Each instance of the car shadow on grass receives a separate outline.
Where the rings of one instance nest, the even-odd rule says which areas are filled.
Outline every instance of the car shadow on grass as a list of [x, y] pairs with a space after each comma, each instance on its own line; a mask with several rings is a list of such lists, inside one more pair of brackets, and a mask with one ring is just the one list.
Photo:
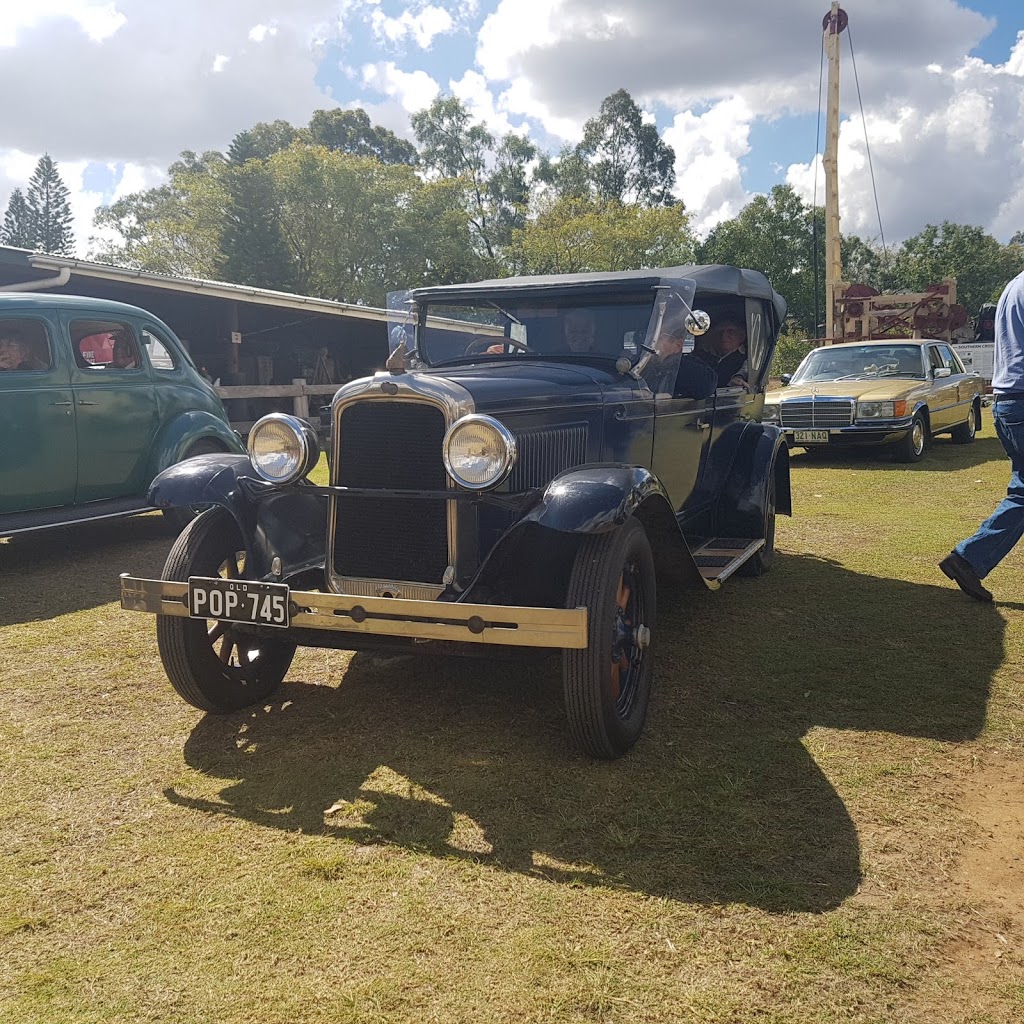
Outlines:
[[913, 463], [897, 463], [890, 452], [883, 446], [864, 447], [818, 446], [807, 449], [795, 445], [791, 453], [793, 467], [809, 466], [850, 470], [876, 470], [880, 464], [889, 464], [898, 469], [910, 471], [945, 471], [971, 468], [993, 461], [1006, 460], [1005, 453], [997, 437], [978, 437], [973, 443], [965, 445], [953, 442], [950, 438], [944, 436], [929, 440], [929, 447], [921, 459]]
[[[187, 762], [206, 776], [226, 780], [216, 799], [175, 788], [165, 792], [172, 802], [208, 813], [233, 815], [267, 827], [338, 837], [340, 858], [383, 843], [447, 858], [464, 858], [564, 884], [613, 886], [668, 899], [708, 904], [742, 903], [776, 912], [827, 911], [855, 892], [861, 879], [859, 838], [846, 806], [802, 740], [815, 725], [956, 742], [976, 737], [984, 724], [989, 683], [1003, 655], [1003, 621], [991, 606], [976, 605], [950, 589], [866, 576], [814, 557], [782, 555], [770, 580], [737, 580], [720, 593], [690, 596], [663, 609], [659, 625], [658, 680], [647, 730], [636, 750], [616, 763], [594, 763], [572, 750], [562, 719], [557, 663], [531, 667], [452, 659], [354, 657], [339, 687], [292, 681], [264, 708], [199, 721], [184, 747]], [[864, 774], [893, 768], [868, 761]]]
[[120, 599], [119, 573], [128, 572], [145, 577], [159, 577], [174, 537], [162, 515], [153, 514], [127, 518], [99, 521], [16, 536], [0, 544], [0, 627], [55, 618], [64, 614], [92, 608]]

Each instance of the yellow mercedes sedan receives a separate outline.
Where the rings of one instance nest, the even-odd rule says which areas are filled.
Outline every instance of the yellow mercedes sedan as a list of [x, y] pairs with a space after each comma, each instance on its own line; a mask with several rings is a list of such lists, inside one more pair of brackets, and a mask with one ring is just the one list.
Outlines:
[[966, 371], [953, 346], [945, 342], [928, 339], [895, 339], [828, 345], [809, 352], [794, 374], [781, 376], [783, 388], [767, 394], [762, 420], [781, 425], [791, 446], [802, 446], [809, 450], [855, 446], [888, 446], [898, 462], [915, 462], [923, 457], [933, 436], [949, 433], [956, 443], [971, 443], [980, 427], [984, 382], [979, 373]]

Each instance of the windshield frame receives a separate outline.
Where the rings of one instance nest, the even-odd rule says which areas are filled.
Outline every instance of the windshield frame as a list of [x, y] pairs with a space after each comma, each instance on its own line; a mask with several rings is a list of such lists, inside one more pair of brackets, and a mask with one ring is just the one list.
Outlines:
[[[407, 321], [413, 330], [407, 341], [408, 350], [418, 366], [429, 368], [474, 364], [534, 361], [580, 364], [628, 372], [637, 366], [652, 348], [665, 311], [662, 297], [670, 293], [682, 294], [691, 305], [696, 285], [691, 279], [660, 279], [654, 287], [626, 288], [621, 283], [542, 289], [495, 290], [492, 296], [478, 291], [440, 296], [431, 294], [413, 302]], [[496, 344], [508, 341], [503, 352], [463, 352], [443, 356], [438, 349], [439, 338], [431, 339], [427, 331], [433, 326], [452, 331], [494, 336]], [[569, 348], [565, 322], [574, 310], [585, 310], [592, 321], [593, 341], [600, 348], [579, 351]], [[467, 319], [461, 323], [444, 313], [458, 307], [491, 312], [499, 322], [479, 324]], [[525, 352], [515, 345], [516, 340], [531, 344], [530, 330], [544, 347]], [[628, 357], [628, 368], [621, 364], [622, 357]], [[622, 347], [613, 348], [620, 336]], [[608, 327], [602, 316], [613, 321]]]

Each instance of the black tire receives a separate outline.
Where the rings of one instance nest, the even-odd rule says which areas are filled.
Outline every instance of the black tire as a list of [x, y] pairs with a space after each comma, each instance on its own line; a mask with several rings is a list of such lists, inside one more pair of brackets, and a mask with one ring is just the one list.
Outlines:
[[[157, 619], [157, 643], [163, 666], [173, 687], [186, 702], [203, 711], [218, 713], [231, 712], [262, 701], [274, 691], [285, 677], [295, 652], [295, 644], [282, 641], [267, 641], [245, 633], [226, 623], [159, 615]], [[214, 507], [191, 522], [177, 539], [168, 556], [163, 573], [164, 580], [187, 581], [190, 576], [244, 575], [244, 557], [241, 533], [231, 514], [221, 507]]]
[[976, 403], [971, 408], [969, 416], [966, 422], [952, 429], [951, 435], [953, 442], [959, 444], [966, 444], [973, 443], [980, 425], [980, 408]]
[[928, 444], [928, 426], [927, 421], [921, 411], [914, 414], [911, 426], [904, 437], [893, 445], [893, 452], [895, 460], [902, 463], [911, 463], [919, 461], [925, 454]]
[[770, 570], [775, 560], [776, 496], [775, 464], [773, 463], [770, 473], [763, 515], [761, 536], [765, 539], [765, 545], [738, 569], [740, 575], [755, 577], [763, 575]]
[[[201, 513], [209, 506], [184, 506], [186, 507], [166, 508], [162, 510], [163, 517], [173, 533], [178, 534]], [[201, 439], [188, 450], [181, 461], [200, 455], [222, 453], [225, 449], [217, 442], [207, 439]]]
[[612, 759], [624, 754], [637, 742], [645, 722], [650, 696], [656, 616], [656, 580], [653, 557], [647, 535], [639, 522], [632, 518], [613, 532], [585, 537], [578, 548], [571, 573], [566, 606], [588, 608], [589, 642], [587, 648], [564, 651], [562, 672], [565, 704], [571, 735], [582, 750], [595, 758]]

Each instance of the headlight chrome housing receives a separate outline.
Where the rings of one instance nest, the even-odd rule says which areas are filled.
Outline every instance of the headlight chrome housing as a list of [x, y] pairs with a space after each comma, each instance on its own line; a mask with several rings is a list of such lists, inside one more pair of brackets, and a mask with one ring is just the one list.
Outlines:
[[263, 417], [254, 424], [248, 436], [247, 448], [253, 468], [262, 479], [273, 484], [286, 485], [303, 478], [314, 468], [319, 458], [319, 440], [314, 430], [309, 424], [295, 416], [279, 413], [273, 413]]
[[443, 443], [443, 459], [448, 474], [459, 486], [471, 490], [485, 490], [495, 487], [506, 479], [517, 458], [517, 445], [514, 435], [499, 421], [487, 415], [471, 414], [458, 419], [446, 433]]
[[768, 423], [780, 423], [780, 407], [778, 403], [774, 403], [766, 402], [763, 407], [762, 416], [762, 421]]
[[857, 402], [856, 416], [857, 420], [870, 420], [893, 419], [895, 414], [894, 411], [894, 404], [891, 400], [887, 402]]

